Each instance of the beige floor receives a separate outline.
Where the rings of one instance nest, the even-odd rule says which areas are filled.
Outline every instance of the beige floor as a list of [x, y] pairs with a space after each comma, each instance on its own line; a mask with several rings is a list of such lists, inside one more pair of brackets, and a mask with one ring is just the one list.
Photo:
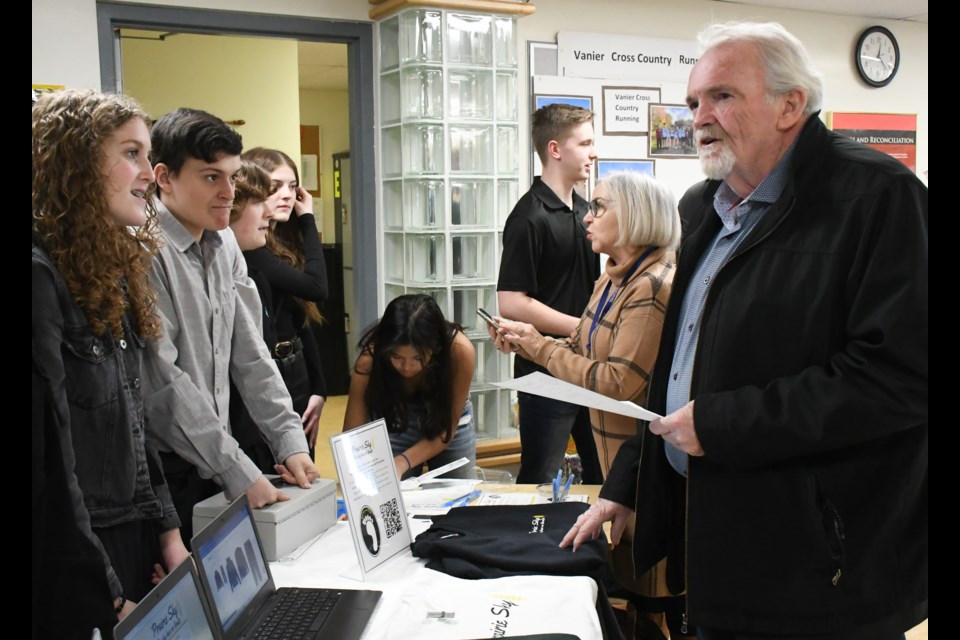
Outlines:
[[[336, 472], [329, 444], [329, 436], [341, 433], [343, 418], [346, 407], [347, 396], [331, 396], [327, 401], [320, 419], [320, 432], [318, 436], [316, 450], [316, 462], [322, 478], [337, 478]], [[907, 640], [928, 640], [928, 621], [925, 621], [907, 633]]]
[[336, 470], [331, 451], [329, 441], [329, 437], [341, 433], [346, 406], [347, 396], [331, 396], [327, 400], [321, 415], [318, 435], [315, 448], [315, 461], [322, 478], [337, 479]]

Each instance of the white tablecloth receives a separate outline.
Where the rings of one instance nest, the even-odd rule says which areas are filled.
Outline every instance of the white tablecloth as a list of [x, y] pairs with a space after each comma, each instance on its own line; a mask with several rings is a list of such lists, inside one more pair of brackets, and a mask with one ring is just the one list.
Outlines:
[[[593, 640], [602, 637], [595, 607], [597, 588], [594, 581], [587, 577], [521, 576], [488, 580], [465, 580], [427, 569], [425, 560], [414, 558], [408, 548], [378, 567], [363, 580], [347, 524], [340, 522], [331, 527], [295, 561], [270, 563], [276, 586], [296, 586], [379, 590], [383, 593], [362, 640], [402, 640], [434, 638], [445, 640], [510, 637], [514, 635], [550, 632], [572, 633], [584, 640]], [[427, 611], [454, 612], [454, 618], [427, 618]], [[413, 537], [429, 523], [411, 519]]]

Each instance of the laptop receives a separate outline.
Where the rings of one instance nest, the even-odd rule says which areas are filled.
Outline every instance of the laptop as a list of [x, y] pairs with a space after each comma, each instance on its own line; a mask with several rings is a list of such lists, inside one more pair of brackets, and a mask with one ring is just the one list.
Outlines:
[[244, 493], [193, 538], [191, 544], [199, 571], [201, 586], [212, 611], [215, 627], [223, 640], [277, 639], [300, 638], [314, 640], [357, 640], [363, 632], [381, 595], [382, 591], [364, 590], [300, 588], [276, 588], [255, 526], [247, 499]]
[[213, 620], [202, 595], [199, 577], [192, 558], [188, 557], [147, 594], [127, 616], [114, 627], [114, 640], [155, 640], [159, 638], [189, 638], [195, 640], [216, 640]]

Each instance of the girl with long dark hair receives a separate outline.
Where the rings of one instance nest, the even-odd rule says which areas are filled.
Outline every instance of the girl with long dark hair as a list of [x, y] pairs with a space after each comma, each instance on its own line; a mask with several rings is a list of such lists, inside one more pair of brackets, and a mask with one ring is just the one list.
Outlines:
[[300, 185], [297, 164], [286, 154], [279, 150], [257, 147], [243, 152], [242, 159], [256, 164], [269, 175], [270, 182], [267, 203], [271, 210], [271, 222], [265, 247], [244, 251], [249, 274], [258, 283], [262, 299], [264, 286], [269, 287], [271, 300], [263, 299], [264, 307], [271, 313], [272, 336], [265, 332], [268, 349], [273, 357], [291, 395], [294, 411], [301, 417], [313, 460], [319, 420], [327, 395], [319, 348], [310, 325], [323, 321], [317, 305], [328, 297], [327, 272], [313, 208], [313, 199], [310, 193]]
[[476, 350], [459, 325], [447, 321], [433, 297], [423, 294], [407, 294], [395, 298], [387, 307], [380, 321], [366, 331], [359, 343], [360, 353], [353, 371], [344, 421], [344, 431], [382, 417], [387, 422], [398, 477], [418, 476], [425, 464], [433, 469], [463, 457], [471, 462], [446, 475], [450, 477], [468, 477], [476, 458], [476, 440], [469, 389], [476, 361]]

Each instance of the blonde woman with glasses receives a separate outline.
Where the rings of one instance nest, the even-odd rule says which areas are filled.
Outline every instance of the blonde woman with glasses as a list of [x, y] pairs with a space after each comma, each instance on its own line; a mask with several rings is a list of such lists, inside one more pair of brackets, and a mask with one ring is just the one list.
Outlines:
[[[608, 256], [603, 272], [574, 332], [564, 340], [542, 336], [532, 325], [497, 317], [501, 330], [488, 329], [498, 349], [505, 352], [515, 352], [547, 369], [554, 377], [612, 398], [644, 404], [654, 362], [657, 355], [667, 302], [670, 295], [681, 228], [677, 205], [671, 190], [648, 174], [623, 172], [609, 175], [596, 185], [586, 218], [587, 235], [594, 251]], [[591, 408], [590, 417], [602, 470], [605, 477], [621, 445], [643, 427], [636, 419]], [[647, 596], [669, 597], [659, 566], [634, 581], [628, 543], [617, 548], [612, 559], [618, 579], [630, 591]], [[662, 615], [656, 613], [653, 624], [663, 625]], [[629, 543], [632, 526], [628, 526], [623, 539]]]

